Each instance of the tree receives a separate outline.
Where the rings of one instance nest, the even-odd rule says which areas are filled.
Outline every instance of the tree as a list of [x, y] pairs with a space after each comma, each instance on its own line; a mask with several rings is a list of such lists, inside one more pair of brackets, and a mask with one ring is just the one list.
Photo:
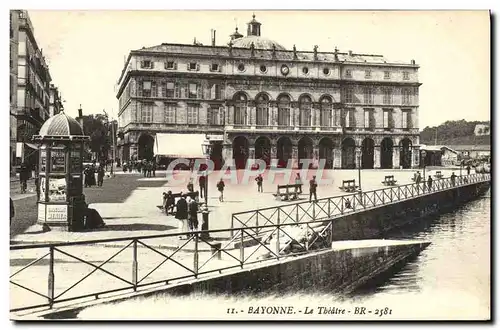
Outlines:
[[479, 136], [480, 135], [483, 133], [483, 129], [481, 128], [479, 128], [477, 132]]
[[105, 115], [98, 114], [94, 115], [83, 116], [83, 124], [84, 134], [90, 137], [90, 140], [87, 145], [91, 152], [96, 154], [99, 160], [100, 159], [106, 158], [107, 152], [110, 148], [110, 142], [108, 138], [108, 130], [105, 124], [106, 120]]

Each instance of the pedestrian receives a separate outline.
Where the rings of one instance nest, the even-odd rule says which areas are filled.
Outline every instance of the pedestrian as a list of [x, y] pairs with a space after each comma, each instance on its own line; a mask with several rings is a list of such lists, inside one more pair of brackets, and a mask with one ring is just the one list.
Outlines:
[[198, 231], [198, 216], [197, 218], [198, 212], [198, 205], [196, 201], [195, 200], [188, 197], [188, 218], [189, 230], [192, 232]]
[[259, 174], [258, 177], [255, 178], [256, 182], [257, 182], [258, 192], [263, 192], [263, 178], [261, 174]]
[[15, 215], [15, 211], [14, 204], [12, 198], [10, 198], [10, 224], [12, 224], [12, 219], [13, 219]]
[[427, 184], [429, 192], [431, 191], [432, 187], [433, 180], [430, 174], [428, 177]]
[[471, 166], [469, 164], [466, 169], [467, 171], [467, 175], [470, 175]]
[[223, 196], [224, 190], [225, 185], [223, 179], [221, 178], [219, 182], [217, 184], [217, 188], [220, 193], [219, 200], [221, 202], [225, 201], [224, 200]]
[[156, 177], [156, 162], [157, 161], [153, 160], [152, 165], [152, 171], [153, 177]]
[[202, 174], [199, 178], [199, 182], [200, 198], [203, 198], [206, 193], [206, 177], [203, 175]]
[[89, 186], [91, 187], [96, 185], [96, 181], [95, 174], [96, 170], [95, 165], [95, 161], [92, 166], [89, 169]]
[[317, 187], [316, 176], [312, 176], [314, 177], [310, 180], [310, 189], [309, 187], [310, 195], [309, 199], [310, 203], [312, 199], [312, 195], [314, 195], [314, 200], [317, 201], [317, 195], [316, 191]]
[[172, 191], [169, 191], [165, 194], [164, 192], [164, 204], [163, 204], [166, 215], [174, 213], [175, 200], [172, 194]]
[[37, 201], [41, 200], [40, 199], [40, 179], [38, 169], [35, 173], [35, 188], [37, 196]]
[[27, 182], [29, 174], [28, 168], [26, 164], [26, 163], [23, 162], [20, 167], [20, 171], [19, 176], [20, 180], [21, 192], [22, 194], [26, 193], [27, 187]]
[[295, 180], [295, 184], [299, 186], [296, 186], [295, 188], [295, 192], [301, 194], [302, 194], [302, 181], [300, 175], [300, 173], [297, 173], [296, 176]]
[[98, 174], [97, 172], [98, 178], [98, 187], [102, 187], [103, 183], [103, 179], [105, 174], [104, 168], [101, 164], [98, 169]]
[[194, 190], [193, 179], [191, 178], [188, 183], [187, 186], [187, 188], [190, 193], [194, 192]]
[[451, 177], [451, 182], [453, 186], [455, 186], [455, 182], [456, 176], [454, 172], [453, 171], [451, 175], [450, 179]]
[[152, 174], [152, 163], [153, 162], [149, 161], [147, 163], [147, 177], [151, 178]]
[[178, 219], [179, 239], [185, 240], [188, 237], [179, 234], [187, 232], [188, 211], [188, 207], [185, 194], [182, 194], [180, 199], [177, 201], [176, 206], [176, 211], [175, 218]]

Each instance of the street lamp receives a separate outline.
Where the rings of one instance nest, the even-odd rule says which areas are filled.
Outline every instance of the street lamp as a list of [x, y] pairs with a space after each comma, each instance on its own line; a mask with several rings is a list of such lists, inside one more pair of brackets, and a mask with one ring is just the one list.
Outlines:
[[[206, 139], [202, 144], [202, 151], [207, 160], [209, 160], [212, 149], [212, 144], [211, 146], [210, 140]], [[205, 188], [204, 186], [205, 192], [205, 205], [208, 206], [208, 199], [207, 195], [208, 191], [208, 168], [206, 168], [205, 171], [206, 171], [205, 178]], [[208, 163], [206, 166], [208, 167]]]
[[360, 150], [359, 150], [355, 153], [357, 154], [358, 172], [358, 176], [359, 188], [360, 192], [362, 191], [361, 184], [361, 154], [362, 154]]
[[426, 178], [425, 174], [426, 160], [426, 158], [425, 160], [426, 156], [426, 151], [424, 150], [422, 150], [421, 154], [423, 161], [422, 159], [423, 167], [423, 176], [424, 182]]

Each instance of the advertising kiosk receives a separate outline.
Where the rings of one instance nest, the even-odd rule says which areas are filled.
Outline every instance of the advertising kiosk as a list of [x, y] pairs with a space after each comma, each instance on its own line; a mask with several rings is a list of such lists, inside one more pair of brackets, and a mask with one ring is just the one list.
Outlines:
[[76, 120], [62, 113], [48, 119], [40, 129], [39, 135], [33, 136], [33, 140], [39, 145], [39, 164], [38, 169], [40, 196], [38, 203], [38, 218], [37, 223], [43, 226], [45, 230], [51, 229], [69, 231], [77, 231], [83, 229], [83, 211], [86, 206], [83, 191], [83, 162], [84, 142], [89, 140], [89, 136], [84, 136], [82, 128]]

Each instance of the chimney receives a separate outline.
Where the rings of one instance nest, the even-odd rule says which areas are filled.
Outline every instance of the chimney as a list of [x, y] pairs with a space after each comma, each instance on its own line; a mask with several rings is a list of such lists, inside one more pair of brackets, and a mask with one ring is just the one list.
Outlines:
[[352, 56], [352, 50], [349, 50], [348, 52], [349, 56]]
[[413, 58], [411, 61], [412, 66], [413, 65], [415, 65], [415, 61]]
[[212, 32], [212, 46], [215, 47], [216, 43], [216, 30], [211, 30]]

